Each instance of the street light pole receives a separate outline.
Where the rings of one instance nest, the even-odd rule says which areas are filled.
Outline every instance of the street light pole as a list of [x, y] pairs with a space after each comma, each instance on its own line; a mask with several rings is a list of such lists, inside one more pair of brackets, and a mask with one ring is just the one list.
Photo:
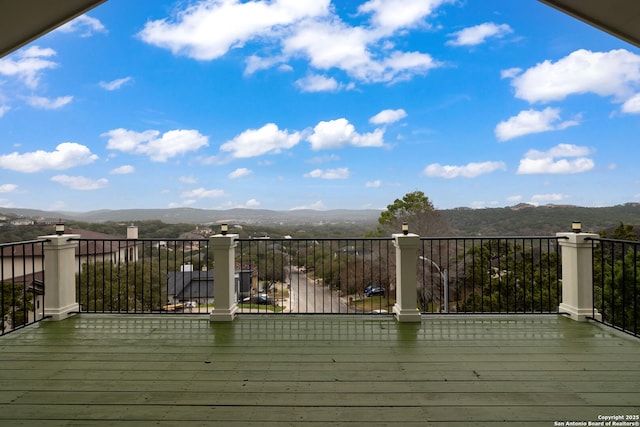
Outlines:
[[443, 286], [444, 292], [444, 313], [449, 313], [449, 294], [448, 277], [448, 273], [447, 269], [441, 269], [439, 265], [432, 260], [427, 257], [421, 256], [420, 255], [419, 259], [430, 262], [433, 267], [435, 267], [440, 275]]

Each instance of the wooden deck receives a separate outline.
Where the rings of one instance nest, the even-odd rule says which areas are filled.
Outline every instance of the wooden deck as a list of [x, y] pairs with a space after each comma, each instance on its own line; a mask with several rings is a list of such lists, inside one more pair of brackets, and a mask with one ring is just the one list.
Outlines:
[[125, 424], [136, 426], [248, 425], [265, 426], [306, 425], [320, 426], [433, 425], [528, 425], [553, 426], [555, 422], [598, 421], [599, 416], [640, 415], [640, 340], [623, 336], [594, 324], [577, 323], [557, 316], [485, 317], [469, 316], [425, 317], [421, 324], [399, 324], [388, 316], [241, 316], [234, 323], [211, 324], [206, 317], [187, 315], [139, 316], [121, 315], [82, 315], [60, 322], [43, 322], [0, 338], [0, 425], [76, 426]]

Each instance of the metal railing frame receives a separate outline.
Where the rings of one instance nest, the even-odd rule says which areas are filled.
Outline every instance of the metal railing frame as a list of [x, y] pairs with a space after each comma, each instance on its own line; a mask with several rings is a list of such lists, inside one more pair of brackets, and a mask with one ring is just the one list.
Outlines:
[[[0, 244], [0, 336], [38, 322], [44, 319], [44, 298], [40, 298], [36, 295], [44, 291], [44, 246], [45, 240], [38, 239], [28, 241]], [[42, 281], [36, 280], [36, 274], [42, 273]]]
[[[419, 285], [422, 300], [431, 295], [432, 307], [423, 307], [423, 313], [440, 313], [507, 314], [557, 313], [561, 294], [561, 259], [557, 236], [551, 236], [499, 237], [459, 237], [421, 238], [420, 269], [422, 281]], [[523, 299], [514, 299], [521, 294]], [[538, 283], [545, 277], [544, 283]], [[443, 302], [436, 305], [437, 300]], [[450, 298], [456, 293], [455, 299]]]
[[592, 320], [640, 338], [640, 266], [638, 262], [640, 258], [640, 242], [616, 239], [598, 238], [592, 238], [593, 266], [593, 283], [592, 287], [594, 306]]
[[[394, 301], [395, 264], [393, 238], [311, 238], [307, 239], [273, 238], [237, 238], [236, 270], [252, 270], [251, 290], [248, 295], [236, 289], [239, 313], [248, 314], [260, 313], [353, 314], [390, 312]], [[491, 237], [471, 238], [461, 237], [421, 238], [420, 255], [416, 260], [417, 274], [421, 275], [416, 296], [418, 302], [425, 299], [419, 293], [431, 287], [446, 295], [456, 305], [446, 309], [423, 305], [421, 313], [529, 314], [534, 313], [558, 313], [556, 301], [560, 298], [560, 260], [557, 237], [534, 236], [530, 237]], [[197, 270], [213, 268], [208, 239], [79, 239], [78, 253], [78, 298], [82, 312], [105, 313], [150, 313], [171, 312], [162, 308], [171, 303], [164, 298], [171, 292], [164, 275], [190, 263]], [[298, 299], [303, 292], [315, 301], [290, 301], [281, 311], [268, 304], [251, 304], [253, 298], [265, 292], [264, 284], [279, 282], [292, 295], [291, 278], [297, 277]], [[524, 286], [533, 283], [536, 268], [549, 272], [545, 290], [538, 285], [539, 296], [513, 282], [505, 286], [504, 281], [520, 277]], [[137, 248], [136, 259], [132, 266], [122, 267], [132, 260], [113, 259], [115, 254], [132, 247]], [[385, 288], [383, 297], [368, 300], [363, 291], [370, 285]], [[491, 252], [491, 261], [502, 262], [488, 268], [480, 258], [483, 250]], [[505, 306], [501, 299], [511, 301], [510, 291], [529, 299]], [[547, 253], [557, 254], [555, 265], [548, 256], [545, 266], [535, 266]], [[166, 280], [150, 289], [140, 289], [147, 280]], [[447, 291], [436, 285], [429, 271], [436, 271]], [[106, 297], [114, 295], [127, 299], [125, 304]], [[98, 264], [109, 267], [102, 273], [91, 267]], [[184, 311], [184, 313], [204, 313], [201, 309]], [[312, 303], [327, 308], [323, 311], [312, 307]], [[135, 304], [129, 304], [132, 294], [137, 295]], [[543, 300], [543, 294], [547, 296], [542, 305], [533, 300]], [[491, 272], [491, 268], [498, 268], [497, 276]], [[476, 275], [480, 283], [470, 283]], [[199, 248], [193, 252], [178, 249]], [[92, 282], [93, 291], [85, 287]], [[461, 305], [468, 298], [470, 303]], [[248, 305], [243, 303], [248, 296]]]

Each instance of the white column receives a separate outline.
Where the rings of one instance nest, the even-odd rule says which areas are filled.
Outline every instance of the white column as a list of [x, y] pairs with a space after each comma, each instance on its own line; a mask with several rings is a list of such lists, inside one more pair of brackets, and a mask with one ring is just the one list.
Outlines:
[[[139, 257], [138, 256], [138, 244], [136, 241], [132, 246], [129, 242], [126, 247], [127, 253], [127, 260], [130, 262], [137, 262]], [[138, 240], [138, 227], [136, 226], [132, 225], [127, 227], [127, 240]]]
[[62, 320], [74, 313], [79, 313], [79, 306], [76, 295], [76, 274], [77, 268], [75, 252], [79, 242], [69, 240], [80, 238], [80, 235], [61, 235], [40, 236], [39, 239], [46, 239], [44, 246], [44, 261], [45, 265], [44, 278], [45, 283], [44, 312], [45, 317], [55, 321]]
[[577, 321], [584, 321], [593, 317], [599, 318], [601, 314], [594, 312], [593, 297], [592, 242], [589, 238], [598, 238], [598, 234], [586, 233], [577, 233], [568, 232], [556, 234], [561, 247], [562, 267], [562, 302], [559, 306], [559, 312], [567, 315]]
[[210, 237], [210, 246], [213, 250], [214, 266], [214, 301], [215, 307], [210, 316], [210, 321], [221, 322], [225, 321], [228, 322], [233, 321], [238, 309], [235, 299], [235, 248], [237, 244], [236, 240], [239, 236], [236, 234], [223, 235], [220, 234]]
[[396, 303], [393, 310], [398, 322], [421, 322], [421, 317], [420, 312], [417, 307], [417, 256], [420, 239], [418, 235], [414, 234], [394, 234], [394, 244], [396, 248]]

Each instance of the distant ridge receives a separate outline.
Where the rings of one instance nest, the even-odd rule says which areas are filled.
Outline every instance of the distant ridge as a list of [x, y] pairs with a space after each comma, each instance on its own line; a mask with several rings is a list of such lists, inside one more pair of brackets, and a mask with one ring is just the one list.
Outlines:
[[[553, 235], [557, 232], [570, 230], [572, 221], [582, 221], [583, 230], [596, 232], [611, 229], [622, 223], [640, 228], [640, 203], [628, 203], [610, 207], [583, 207], [567, 205], [550, 205], [538, 206], [523, 204], [500, 208], [471, 209], [464, 207], [439, 211], [451, 226], [452, 236], [528, 236]], [[374, 229], [381, 212], [375, 209], [357, 210], [340, 209], [336, 210], [304, 210], [278, 211], [262, 209], [245, 209], [211, 210], [191, 208], [105, 210], [99, 210], [82, 213], [72, 212], [54, 212], [30, 209], [0, 208], [0, 214], [10, 214], [34, 218], [101, 223], [102, 222], [130, 222], [150, 220], [158, 220], [170, 224], [212, 224], [224, 222], [240, 224], [271, 225], [292, 227], [301, 225], [342, 224], [353, 224], [366, 225]]]
[[305, 210], [277, 211], [262, 209], [244, 209], [240, 208], [225, 210], [212, 210], [189, 208], [145, 209], [100, 210], [85, 212], [68, 212], [46, 211], [30, 209], [0, 208], [0, 213], [17, 215], [34, 218], [60, 218], [88, 222], [126, 222], [148, 220], [158, 220], [171, 224], [183, 223], [204, 224], [210, 224], [224, 222], [232, 222], [250, 224], [279, 225], [285, 223], [293, 225], [315, 223], [349, 223], [376, 222], [381, 210], [349, 210], [345, 209], [318, 211], [314, 210]]

